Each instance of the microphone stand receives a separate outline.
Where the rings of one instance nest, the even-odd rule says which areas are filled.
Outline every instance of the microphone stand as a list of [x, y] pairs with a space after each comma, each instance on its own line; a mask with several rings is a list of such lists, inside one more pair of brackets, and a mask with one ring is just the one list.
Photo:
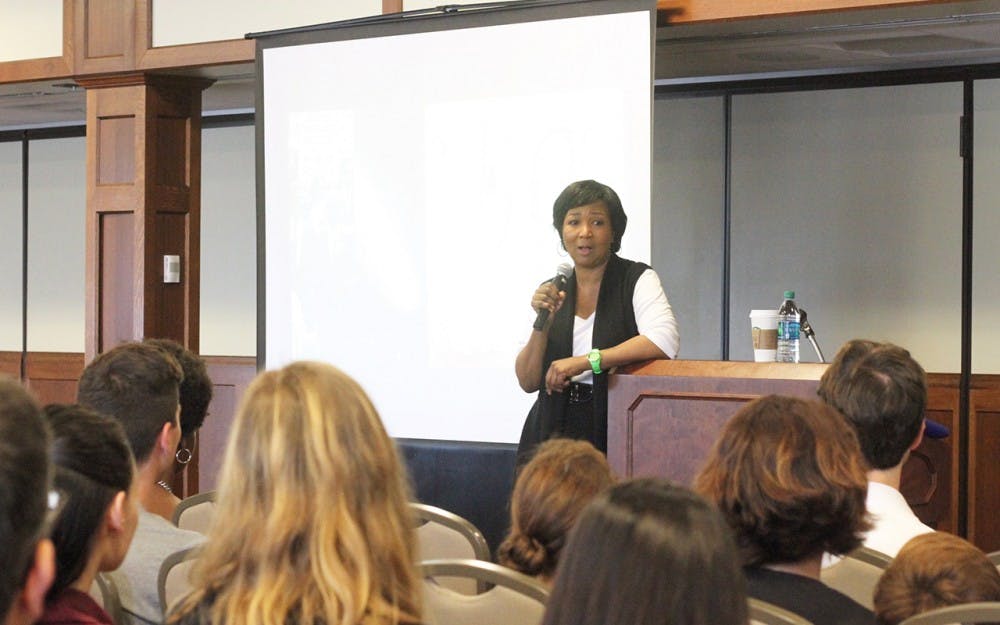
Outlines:
[[822, 364], [826, 362], [822, 352], [815, 338], [815, 333], [811, 325], [808, 321], [806, 311], [800, 307], [800, 330], [808, 339]]

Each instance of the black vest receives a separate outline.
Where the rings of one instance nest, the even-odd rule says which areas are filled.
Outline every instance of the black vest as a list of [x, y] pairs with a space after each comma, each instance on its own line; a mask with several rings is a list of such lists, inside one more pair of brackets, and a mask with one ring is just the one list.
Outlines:
[[[566, 393], [547, 393], [544, 385], [545, 374], [553, 361], [571, 356], [576, 305], [576, 276], [574, 272], [567, 284], [565, 301], [553, 320], [544, 357], [538, 397], [522, 431], [518, 453], [520, 458], [525, 458], [537, 444], [547, 439], [564, 435], [569, 431], [579, 432], [604, 453], [607, 448], [607, 371], [594, 376], [593, 400], [589, 405], [593, 414], [588, 417], [589, 424], [568, 424], [566, 412], [568, 397]], [[601, 282], [595, 314], [592, 343], [594, 349], [604, 349], [613, 347], [639, 334], [632, 301], [636, 283], [648, 265], [623, 259], [613, 254], [610, 258]]]

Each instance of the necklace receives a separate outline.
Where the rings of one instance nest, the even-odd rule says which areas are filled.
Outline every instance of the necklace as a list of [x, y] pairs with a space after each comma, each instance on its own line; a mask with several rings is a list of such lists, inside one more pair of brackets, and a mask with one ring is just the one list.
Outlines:
[[159, 480], [155, 483], [168, 493], [173, 495], [173, 490], [169, 484], [163, 480]]

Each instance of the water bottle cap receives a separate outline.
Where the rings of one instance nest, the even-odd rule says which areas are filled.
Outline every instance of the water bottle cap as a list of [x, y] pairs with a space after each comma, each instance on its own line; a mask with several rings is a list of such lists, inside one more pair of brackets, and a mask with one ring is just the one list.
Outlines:
[[793, 291], [785, 291], [784, 294], [784, 298], [787, 299], [794, 299], [795, 297], [795, 292]]

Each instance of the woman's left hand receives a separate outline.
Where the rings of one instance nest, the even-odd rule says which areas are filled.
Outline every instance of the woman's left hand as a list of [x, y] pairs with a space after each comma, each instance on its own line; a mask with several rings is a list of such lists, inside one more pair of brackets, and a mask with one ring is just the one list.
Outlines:
[[573, 357], [565, 358], [553, 361], [547, 371], [545, 379], [546, 389], [549, 394], [553, 392], [562, 392], [568, 387], [571, 382], [573, 377], [591, 368], [590, 364], [586, 356]]

